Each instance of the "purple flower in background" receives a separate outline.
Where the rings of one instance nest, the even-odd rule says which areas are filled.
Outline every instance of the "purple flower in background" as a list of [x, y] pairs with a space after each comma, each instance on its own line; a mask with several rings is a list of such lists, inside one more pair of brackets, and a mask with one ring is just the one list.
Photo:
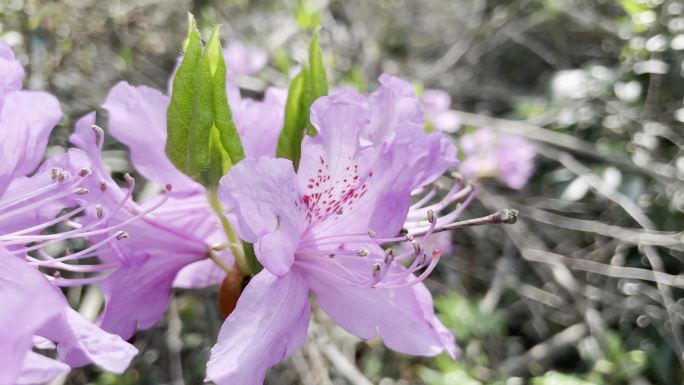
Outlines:
[[234, 40], [229, 42], [223, 52], [227, 67], [230, 72], [235, 75], [253, 75], [263, 69], [267, 63], [268, 59], [268, 55], [267, 52], [257, 47], [249, 46], [238, 40]]
[[423, 103], [425, 110], [426, 120], [438, 130], [443, 132], [452, 133], [458, 131], [461, 124], [460, 119], [456, 113], [450, 110], [451, 104], [451, 97], [446, 91], [435, 89], [426, 89], [423, 93]]
[[482, 178], [489, 177], [495, 177], [509, 188], [520, 189], [524, 187], [534, 171], [534, 159], [536, 152], [534, 146], [525, 139], [519, 136], [510, 134], [500, 134], [489, 128], [479, 128], [474, 133], [463, 135], [460, 139], [461, 148], [464, 154], [464, 158], [459, 170], [466, 176]]
[[[58, 286], [74, 284], [73, 280], [42, 274], [38, 268], [45, 268], [60, 272], [97, 273], [114, 268], [105, 264], [87, 265], [71, 265], [65, 262], [80, 259], [95, 248], [55, 258], [45, 250], [45, 246], [87, 236], [91, 226], [80, 225], [73, 229], [44, 235], [43, 230], [63, 222], [68, 222], [85, 210], [87, 206], [70, 207], [73, 197], [89, 195], [81, 183], [91, 175], [89, 167], [79, 167], [73, 160], [84, 154], [76, 150], [47, 161], [33, 174], [43, 158], [50, 132], [63, 116], [56, 98], [47, 93], [21, 90], [23, 71], [8, 46], [0, 42], [0, 290], [0, 358], [0, 384], [43, 383], [73, 367], [94, 363], [107, 370], [121, 373], [138, 351], [119, 337], [107, 333], [95, 326], [69, 307]], [[35, 346], [45, 349], [56, 347], [59, 357], [64, 363], [36, 354], [31, 350]], [[103, 233], [113, 232], [106, 242], [114, 241], [121, 234], [114, 229], [103, 229]], [[58, 216], [64, 209], [69, 210]]]
[[[243, 240], [254, 243], [255, 254], [265, 269], [253, 278], [239, 299], [236, 309], [224, 323], [207, 367], [207, 379], [220, 384], [262, 384], [267, 368], [295, 352], [305, 341], [310, 315], [309, 291], [313, 292], [321, 308], [344, 329], [363, 339], [375, 338], [378, 333], [388, 347], [403, 353], [418, 355], [435, 355], [446, 350], [453, 357], [456, 352], [453, 336], [434, 315], [431, 295], [422, 282], [436, 266], [442, 252], [423, 248], [438, 223], [434, 210], [426, 209], [422, 218], [406, 218], [411, 209], [411, 193], [419, 187], [428, 185], [456, 164], [456, 148], [440, 133], [424, 134], [420, 104], [407, 82], [384, 75], [379, 90], [367, 97], [351, 92], [344, 92], [318, 99], [311, 108], [311, 121], [318, 131], [318, 136], [304, 138], [299, 169], [295, 174], [291, 161], [267, 157], [247, 158], [238, 164], [222, 179], [219, 194], [229, 211], [228, 216]], [[411, 242], [410, 251], [399, 254], [382, 247], [397, 242]], [[396, 236], [408, 221], [415, 224], [415, 235]], [[431, 196], [414, 204], [413, 208], [424, 207]], [[422, 219], [429, 223], [427, 229], [420, 229]]]

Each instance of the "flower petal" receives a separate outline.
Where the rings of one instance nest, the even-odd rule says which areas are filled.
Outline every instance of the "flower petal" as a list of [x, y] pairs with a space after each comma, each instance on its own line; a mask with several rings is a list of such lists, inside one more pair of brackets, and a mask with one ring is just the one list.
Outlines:
[[31, 349], [33, 336], [36, 330], [53, 318], [66, 308], [67, 304], [60, 292], [49, 283], [37, 270], [21, 259], [10, 254], [0, 246], [0, 307], [2, 311], [0, 315], [0, 357], [0, 383], [5, 384], [10, 384], [14, 382], [19, 374], [26, 356]]
[[119, 373], [125, 371], [133, 357], [138, 353], [137, 349], [116, 335], [110, 334], [102, 330], [86, 319], [82, 315], [70, 308], [66, 308], [61, 315], [42, 327], [38, 334], [57, 343], [57, 349], [61, 360], [73, 367], [78, 367], [93, 363], [108, 371]]
[[[422, 283], [409, 287], [389, 289], [383, 288], [369, 288], [350, 286], [343, 286], [318, 274], [306, 274], [307, 279], [321, 308], [340, 326], [347, 331], [362, 339], [373, 339], [379, 334], [386, 346], [392, 349], [406, 354], [432, 356], [446, 351], [454, 358], [456, 351], [453, 336], [434, 315], [431, 293]], [[362, 273], [370, 274], [370, 267]], [[399, 271], [403, 269], [395, 265], [395, 270]]]
[[0, 114], [0, 175], [8, 175], [21, 176], [26, 175], [35, 169], [43, 159], [49, 136], [52, 130], [63, 116], [59, 103], [55, 97], [45, 92], [31, 91], [15, 91], [6, 95]]
[[266, 269], [277, 275], [287, 274], [294, 260], [294, 255], [301, 235], [305, 227], [305, 220], [302, 202], [300, 201], [293, 166], [289, 160], [263, 157], [258, 159], [248, 158], [235, 165], [228, 174], [221, 179], [219, 194], [222, 201], [231, 211], [230, 218], [235, 225], [238, 233], [243, 240], [253, 243], [256, 256]]
[[[42, 384], [48, 382], [58, 376], [69, 372], [71, 368], [65, 364], [30, 351], [24, 361], [21, 373], [16, 381], [17, 382], [10, 382], [7, 384], [26, 385]], [[1, 373], [0, 378], [2, 378]]]
[[385, 74], [382, 74], [379, 79], [381, 85], [369, 98], [369, 105], [371, 117], [371, 123], [364, 132], [363, 137], [373, 143], [377, 144], [392, 137], [396, 128], [401, 125], [406, 123], [410, 123], [423, 126], [423, 110], [422, 105], [411, 84], [399, 78]]
[[172, 293], [172, 285], [178, 272], [188, 264], [203, 259], [207, 251], [194, 248], [196, 243], [177, 236], [163, 229], [148, 225], [148, 228], [129, 230], [133, 237], [117, 242], [114, 247], [100, 251], [100, 258], [109, 261], [120, 261], [121, 267], [105, 279], [101, 285], [105, 299], [105, 308], [100, 317], [100, 326], [108, 332], [117, 334], [126, 339], [130, 338], [136, 330], [150, 328], [163, 316]]
[[119, 82], [110, 92], [102, 106], [109, 112], [108, 129], [112, 136], [129, 147], [131, 155], [131, 160], [137, 171], [150, 180], [163, 186], [168, 183], [173, 184], [175, 189], [198, 189], [198, 185], [174, 167], [165, 153], [165, 147], [167, 135], [166, 126], [166, 110], [170, 98], [157, 90], [143, 86], [133, 86], [125, 82]]
[[16, 58], [10, 47], [4, 42], [0, 41], [0, 107], [2, 107], [5, 95], [10, 92], [20, 90], [22, 87], [22, 82], [24, 75], [24, 70], [20, 62]]
[[268, 58], [267, 52], [255, 47], [248, 46], [241, 42], [236, 40], [235, 40], [228, 43], [227, 47], [223, 51], [223, 55], [225, 59], [228, 70], [232, 73], [238, 75], [252, 75], [258, 72], [266, 65]]
[[310, 307], [308, 289], [296, 270], [278, 278], [265, 269], [253, 278], [242, 294], [234, 311], [223, 324], [216, 344], [212, 349], [210, 359], [207, 366], [207, 379], [219, 385], [233, 384], [250, 385], [262, 385], [266, 370], [292, 354], [302, 346], [306, 339], [308, 325], [310, 317]]
[[233, 107], [235, 122], [238, 128], [245, 153], [247, 157], [275, 156], [279, 136], [283, 126], [284, 118], [285, 103], [287, 95], [287, 91], [283, 89], [273, 88], [267, 88], [263, 101], [258, 101], [250, 99], [242, 99], [241, 103], [237, 106]]

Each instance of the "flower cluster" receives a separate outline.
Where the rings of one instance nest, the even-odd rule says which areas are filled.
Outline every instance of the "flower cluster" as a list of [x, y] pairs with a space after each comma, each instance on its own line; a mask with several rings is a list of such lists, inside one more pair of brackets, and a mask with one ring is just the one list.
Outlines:
[[482, 178], [491, 177], [496, 178], [509, 188], [518, 190], [524, 187], [534, 171], [534, 160], [536, 153], [534, 146], [521, 136], [510, 134], [501, 134], [487, 127], [483, 127], [461, 137], [460, 142], [464, 157], [460, 170], [465, 176]]
[[[69, 140], [74, 147], [62, 154], [43, 160], [50, 132], [63, 117], [57, 100], [48, 93], [22, 90], [23, 69], [7, 45], [0, 44], [0, 297], [0, 367], [0, 384], [43, 383], [71, 368], [92, 363], [115, 373], [124, 371], [138, 350], [127, 342], [137, 331], [152, 327], [163, 317], [174, 288], [203, 288], [238, 278], [237, 302], [230, 307], [207, 366], [207, 379], [217, 384], [262, 384], [267, 369], [292, 354], [305, 343], [313, 299], [341, 328], [362, 339], [381, 338], [386, 346], [401, 353], [429, 356], [445, 353], [456, 358], [455, 338], [435, 316], [431, 296], [423, 282], [452, 249], [448, 232], [476, 194], [476, 186], [459, 175], [483, 176], [481, 153], [494, 157], [485, 161], [511, 187], [520, 189], [530, 174], [531, 149], [512, 138], [500, 138], [493, 156], [483, 130], [460, 140], [466, 159], [459, 163], [457, 147], [449, 135], [461, 126], [457, 116], [449, 110], [450, 98], [444, 91], [424, 90], [421, 100], [410, 83], [387, 74], [379, 77], [379, 88], [368, 95], [342, 89], [312, 101], [299, 159], [276, 157], [290, 99], [285, 89], [267, 88], [261, 101], [243, 97], [235, 79], [257, 73], [268, 61], [265, 53], [234, 41], [223, 53], [228, 64], [225, 93], [246, 159], [231, 166], [214, 189], [179, 170], [164, 150], [169, 134], [166, 117], [172, 97], [154, 89], [122, 82], [113, 87], [103, 104], [108, 134], [129, 148], [132, 166], [154, 188], [142, 199], [135, 199], [136, 180], [125, 174], [118, 184], [101, 156], [106, 132], [95, 125], [96, 113], [87, 114], [78, 121]], [[60, 288], [97, 284], [104, 299], [104, 307], [93, 323], [71, 307]], [[263, 269], [253, 273], [242, 270], [239, 262], [250, 250]], [[34, 349], [56, 349], [58, 361], [36, 353]]]

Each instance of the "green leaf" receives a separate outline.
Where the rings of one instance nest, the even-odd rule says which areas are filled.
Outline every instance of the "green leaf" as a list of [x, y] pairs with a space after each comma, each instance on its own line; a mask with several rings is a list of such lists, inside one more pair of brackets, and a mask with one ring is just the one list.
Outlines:
[[[226, 92], [226, 67], [217, 33], [215, 41], [210, 40], [207, 45], [207, 49], [216, 52], [216, 62], [213, 80], [214, 123], [220, 134], [220, 140], [223, 148], [226, 152], [232, 164], [236, 164], [245, 157], [238, 130], [233, 118]], [[214, 51], [213, 47], [216, 47]]]
[[188, 175], [192, 175], [194, 171], [191, 165], [192, 161], [189, 152], [190, 131], [194, 121], [196, 120], [195, 101], [197, 90], [199, 67], [203, 49], [199, 33], [194, 18], [189, 14], [189, 24], [188, 35], [184, 43], [184, 54], [183, 59], [173, 79], [173, 90], [167, 113], [167, 127], [168, 135], [165, 150], [169, 158], [178, 169]]
[[313, 37], [309, 47], [309, 62], [311, 81], [311, 89], [313, 98], [312, 102], [319, 97], [328, 95], [328, 83], [325, 66], [323, 60], [320, 45], [320, 35], [317, 29]]
[[308, 77], [308, 69], [304, 66], [298, 75], [292, 81], [288, 93], [285, 109], [285, 119], [283, 129], [279, 137], [276, 156], [292, 160], [296, 170], [298, 166], [301, 148], [301, 142], [304, 136], [304, 132], [308, 119], [308, 110], [306, 106], [307, 81]]
[[314, 101], [320, 97], [328, 95], [328, 81], [320, 47], [320, 35], [316, 30], [310, 44], [309, 51], [309, 66], [305, 65], [297, 76], [292, 80], [289, 90], [286, 105], [284, 126], [279, 139], [276, 156], [292, 160], [296, 171], [299, 162], [302, 140], [306, 131], [310, 136], [315, 136], [316, 132], [310, 122], [310, 108]]
[[225, 88], [226, 78], [226, 66], [223, 58], [218, 27], [214, 29], [204, 48], [193, 17], [189, 14], [189, 25], [188, 36], [184, 44], [184, 57], [174, 77], [171, 99], [167, 112], [167, 135], [166, 152], [172, 162], [179, 170], [207, 187], [216, 188], [219, 180], [232, 166], [244, 158], [244, 154], [239, 135], [232, 116]]

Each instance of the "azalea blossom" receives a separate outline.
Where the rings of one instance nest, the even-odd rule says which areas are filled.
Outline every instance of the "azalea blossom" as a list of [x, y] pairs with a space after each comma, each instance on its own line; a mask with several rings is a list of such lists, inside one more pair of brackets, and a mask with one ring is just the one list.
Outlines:
[[[247, 158], [238, 164], [222, 179], [219, 194], [228, 209], [228, 215], [242, 239], [253, 243], [256, 256], [265, 268], [251, 280], [239, 300], [236, 309], [224, 323], [207, 367], [207, 379], [219, 384], [262, 384], [267, 369], [293, 353], [304, 343], [310, 316], [309, 292], [313, 293], [320, 307], [342, 328], [363, 339], [371, 339], [379, 335], [388, 347], [407, 354], [432, 356], [444, 352], [454, 357], [457, 352], [453, 336], [434, 315], [431, 295], [422, 282], [435, 267], [441, 256], [440, 249], [427, 250], [423, 246], [434, 231], [438, 231], [436, 211], [427, 208], [422, 218], [409, 219], [412, 192], [431, 183], [457, 164], [455, 146], [441, 133], [424, 134], [421, 105], [409, 84], [399, 79], [384, 75], [379, 89], [368, 97], [352, 92], [344, 92], [318, 99], [311, 108], [311, 120], [318, 134], [303, 141], [299, 170], [295, 172], [291, 161], [269, 157]], [[399, 236], [406, 223], [415, 223], [418, 230], [424, 217], [429, 224], [428, 228]], [[410, 242], [411, 250], [398, 255], [389, 247], [397, 242]], [[430, 196], [413, 208], [427, 207]], [[471, 197], [471, 188], [459, 197]]]
[[534, 160], [536, 152], [533, 145], [521, 136], [510, 134], [500, 134], [489, 128], [478, 128], [475, 132], [464, 135], [460, 138], [460, 143], [464, 156], [463, 162], [458, 170], [466, 176], [479, 178], [494, 177], [511, 189], [522, 189], [534, 172]]
[[[161, 192], [138, 204], [128, 197], [125, 203], [109, 221], [109, 226], [127, 222], [126, 231], [135, 235], [125, 241], [99, 249], [99, 259], [119, 264], [117, 270], [101, 282], [105, 300], [105, 307], [99, 321], [104, 330], [129, 338], [138, 330], [150, 328], [163, 316], [174, 288], [200, 288], [221, 283], [226, 273], [214, 260], [220, 260], [224, 266], [233, 266], [233, 257], [225, 247], [218, 249], [214, 246], [227, 244], [226, 236], [217, 216], [209, 204], [205, 188], [176, 169], [166, 155], [164, 149], [166, 138], [166, 111], [170, 98], [157, 90], [143, 86], [134, 86], [122, 81], [111, 90], [103, 105], [109, 116], [108, 133], [129, 147], [131, 160], [136, 170], [149, 181], [162, 187]], [[274, 155], [283, 120], [285, 91], [273, 88], [267, 89], [263, 102], [242, 98], [233, 80], [229, 76], [227, 89], [235, 121], [238, 127], [246, 153], [251, 156]], [[102, 133], [94, 134], [95, 113], [91, 113], [82, 118], [70, 140], [97, 162], [98, 177], [113, 184], [101, 156]], [[122, 191], [117, 198], [101, 206], [113, 206], [124, 199], [126, 192]], [[88, 215], [92, 218], [98, 215], [97, 211], [87, 210]]]
[[[111, 270], [116, 266], [104, 264], [85, 264], [73, 265], [66, 262], [85, 259], [100, 245], [94, 245], [76, 253], [55, 257], [46, 248], [52, 245], [94, 234], [92, 223], [44, 235], [44, 230], [75, 218], [97, 200], [81, 183], [92, 175], [85, 154], [77, 150], [48, 160], [36, 171], [42, 161], [50, 132], [63, 116], [56, 98], [47, 93], [21, 90], [23, 70], [8, 47], [0, 41], [0, 208], [0, 306], [3, 310], [0, 315], [0, 384], [26, 384], [43, 383], [75, 367], [94, 363], [107, 370], [122, 373], [138, 351], [118, 336], [106, 333], [70, 308], [58, 286], [70, 286], [75, 280], [61, 277], [61, 273], [91, 274]], [[103, 227], [98, 232], [106, 235], [103, 244], [117, 241], [124, 233], [115, 228]], [[31, 351], [34, 346], [43, 349], [56, 349], [62, 363]], [[92, 196], [85, 205], [72, 207], [74, 197]], [[104, 184], [97, 189], [102, 195], [107, 188]], [[44, 270], [52, 270], [56, 274], [48, 275]]]
[[232, 40], [227, 45], [225, 49], [224, 47], [223, 54], [228, 68], [234, 75], [253, 75], [261, 70], [266, 64], [268, 60], [268, 56], [267, 52], [257, 47], [250, 46], [238, 40]]
[[451, 104], [451, 97], [446, 91], [437, 89], [425, 89], [422, 96], [427, 122], [433, 126], [437, 130], [448, 133], [454, 133], [460, 128], [461, 124], [460, 119], [456, 113], [450, 110]]

